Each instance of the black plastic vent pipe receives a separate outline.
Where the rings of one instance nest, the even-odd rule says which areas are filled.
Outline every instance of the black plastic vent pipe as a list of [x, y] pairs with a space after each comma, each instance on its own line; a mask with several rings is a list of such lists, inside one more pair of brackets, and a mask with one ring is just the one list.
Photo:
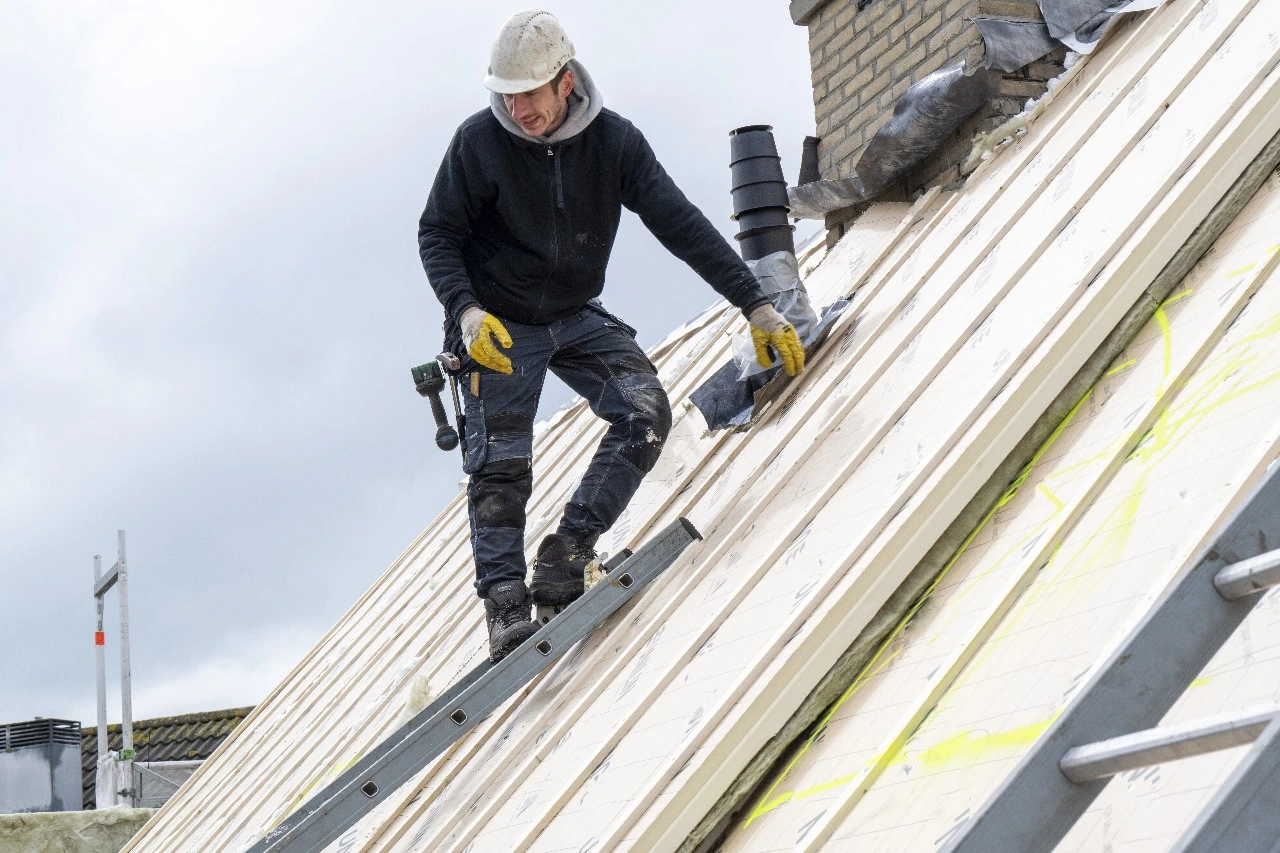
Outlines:
[[756, 260], [778, 251], [795, 252], [793, 226], [789, 224], [787, 188], [771, 125], [751, 125], [730, 131], [731, 165], [731, 192], [734, 210], [733, 218], [741, 229], [734, 237], [739, 241], [741, 254], [745, 260]]

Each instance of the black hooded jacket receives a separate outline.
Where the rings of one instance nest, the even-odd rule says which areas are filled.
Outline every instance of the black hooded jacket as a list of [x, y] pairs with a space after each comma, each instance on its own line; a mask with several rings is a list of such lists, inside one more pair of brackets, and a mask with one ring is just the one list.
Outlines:
[[624, 206], [637, 213], [659, 241], [744, 313], [769, 301], [745, 263], [667, 175], [641, 132], [620, 115], [604, 108], [579, 134], [549, 144], [515, 136], [487, 109], [468, 118], [455, 133], [438, 172], [419, 224], [419, 251], [432, 288], [454, 323], [474, 304], [499, 317], [527, 324], [546, 324], [575, 313], [602, 293], [606, 267]]

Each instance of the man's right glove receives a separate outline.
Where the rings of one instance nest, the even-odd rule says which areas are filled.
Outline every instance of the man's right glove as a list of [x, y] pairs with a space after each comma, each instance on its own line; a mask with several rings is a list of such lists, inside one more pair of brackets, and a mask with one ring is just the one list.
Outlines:
[[753, 310], [749, 316], [750, 329], [758, 363], [765, 368], [772, 366], [773, 360], [769, 348], [776, 350], [788, 375], [794, 377], [803, 371], [805, 362], [805, 354], [803, 346], [793, 326], [770, 304], [766, 303]]
[[465, 347], [472, 358], [481, 365], [503, 374], [510, 374], [514, 371], [511, 360], [497, 349], [495, 341], [504, 348], [511, 348], [513, 341], [508, 331], [498, 318], [478, 307], [472, 306], [464, 311], [459, 323]]

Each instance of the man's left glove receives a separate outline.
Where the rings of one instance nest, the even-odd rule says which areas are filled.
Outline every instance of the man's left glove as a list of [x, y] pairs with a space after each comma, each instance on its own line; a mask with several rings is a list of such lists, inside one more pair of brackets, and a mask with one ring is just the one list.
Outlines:
[[776, 350], [788, 375], [793, 377], [803, 372], [805, 361], [805, 350], [794, 328], [772, 305], [766, 303], [753, 310], [749, 316], [750, 329], [758, 363], [765, 368], [772, 366], [773, 360], [769, 350]]
[[509, 332], [498, 318], [478, 307], [473, 306], [464, 311], [459, 322], [465, 347], [472, 358], [481, 365], [503, 374], [510, 374], [514, 371], [510, 359], [499, 351], [495, 343], [509, 349], [513, 342]]

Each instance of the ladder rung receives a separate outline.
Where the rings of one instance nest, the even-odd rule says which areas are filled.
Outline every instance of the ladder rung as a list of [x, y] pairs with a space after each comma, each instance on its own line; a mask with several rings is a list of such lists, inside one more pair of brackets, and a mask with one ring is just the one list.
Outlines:
[[1073, 748], [1067, 751], [1060, 762], [1060, 768], [1067, 778], [1078, 784], [1108, 777], [1137, 768], [1221, 750], [1254, 742], [1280, 711], [1280, 705], [1268, 703], [1180, 724], [1155, 728]]
[[1273, 550], [1224, 567], [1215, 578], [1214, 583], [1219, 592], [1228, 600], [1235, 600], [1269, 588], [1280, 583], [1280, 550]]

